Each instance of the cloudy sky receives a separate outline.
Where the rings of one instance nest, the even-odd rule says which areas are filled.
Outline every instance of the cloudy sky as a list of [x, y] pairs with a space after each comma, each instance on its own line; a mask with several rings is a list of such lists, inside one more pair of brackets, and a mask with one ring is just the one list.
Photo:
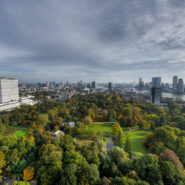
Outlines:
[[175, 75], [185, 78], [185, 0], [15, 0], [0, 0], [0, 76], [16, 77], [21, 81], [32, 82], [53, 80], [58, 81], [67, 81], [76, 82], [77, 80], [105, 82], [109, 81], [116, 82], [132, 82], [141, 76], [145, 81], [150, 80], [152, 76], [161, 76], [166, 81], [171, 82], [172, 76]]

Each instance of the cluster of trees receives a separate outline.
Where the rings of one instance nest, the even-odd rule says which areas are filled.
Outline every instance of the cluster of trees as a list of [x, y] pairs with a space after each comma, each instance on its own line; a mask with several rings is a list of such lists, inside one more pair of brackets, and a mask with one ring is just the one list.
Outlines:
[[39, 112], [35, 109], [37, 109], [37, 105], [33, 105], [35, 106], [24, 106], [20, 108], [15, 109], [9, 113], [2, 117], [2, 119], [0, 119], [0, 127], [1, 131], [0, 132], [5, 131], [7, 127], [14, 126], [12, 127], [19, 126], [32, 125], [32, 123], [38, 119]]
[[164, 151], [164, 150], [169, 149], [175, 152], [178, 156], [184, 165], [185, 165], [185, 131], [178, 128], [175, 128], [168, 125], [164, 125], [166, 126], [160, 127], [155, 129], [153, 133], [148, 133], [145, 139], [145, 145], [149, 152], [159, 154]]
[[[183, 184], [185, 177], [183, 168], [163, 156], [159, 158], [153, 154], [148, 154], [144, 155], [136, 153], [133, 159], [130, 159], [128, 154], [120, 147], [116, 147], [107, 152], [106, 149], [105, 143], [101, 141], [97, 142], [76, 140], [71, 137], [71, 135], [66, 135], [56, 139], [52, 139], [45, 133], [45, 139], [42, 140], [42, 145], [38, 145], [37, 140], [35, 143], [36, 146], [40, 146], [35, 153], [36, 158], [34, 162], [30, 161], [36, 170], [37, 183], [43, 185], [75, 185], [79, 184], [100, 185], [112, 185], [117, 184], [124, 185], [131, 184], [129, 185], [170, 184]], [[5, 172], [9, 166], [8, 158], [5, 158], [5, 162], [0, 162], [3, 164]]]
[[[106, 148], [106, 143], [101, 140], [97, 142], [86, 140], [79, 140], [74, 138], [68, 134], [55, 139], [54, 140], [42, 125], [36, 125], [35, 127], [30, 129], [28, 138], [16, 138], [13, 136], [0, 137], [0, 166], [3, 174], [16, 175], [25, 180], [35, 173], [38, 185], [75, 185], [79, 184], [94, 185], [112, 185], [116, 184], [125, 185], [129, 184], [132, 185], [145, 185], [166, 184], [175, 185], [173, 184], [181, 185], [185, 180], [185, 172], [180, 162], [176, 160], [176, 157], [169, 157], [167, 152], [162, 153], [158, 158], [155, 154], [147, 154], [135, 153], [134, 157], [131, 159], [126, 151], [121, 147], [116, 147], [109, 151]], [[120, 128], [116, 129], [118, 133]]]
[[[76, 96], [66, 102], [61, 102], [54, 100], [44, 100], [44, 102], [33, 106], [26, 106], [14, 110], [0, 119], [0, 174], [9, 175], [13, 177], [18, 177], [25, 181], [30, 179], [36, 177], [38, 184], [43, 185], [112, 185], [116, 184], [125, 185], [129, 184], [132, 185], [161, 185], [165, 184], [174, 185], [182, 185], [185, 181], [185, 173], [184, 169], [185, 161], [185, 131], [179, 129], [184, 129], [185, 107], [171, 102], [167, 108], [158, 107], [150, 103], [145, 104], [132, 102], [128, 103], [117, 94], [112, 94], [108, 95], [98, 95]], [[83, 139], [79, 139], [79, 135], [89, 135], [93, 136], [93, 133], [86, 133], [86, 127], [94, 123], [92, 121], [119, 121], [113, 127], [113, 142], [118, 146], [107, 152], [106, 143], [100, 139], [98, 141]], [[129, 137], [123, 144], [123, 135], [121, 126], [137, 126], [141, 128], [150, 128], [155, 129], [146, 136], [145, 145], [150, 152], [155, 154], [144, 154], [136, 153], [131, 157], [131, 150]], [[12, 135], [8, 132], [10, 128], [25, 125], [30, 126], [27, 137], [18, 138]], [[59, 129], [64, 129], [65, 135], [54, 139], [51, 135], [50, 130], [56, 131]], [[69, 121], [75, 121], [76, 127], [72, 129], [62, 124]], [[19, 184], [23, 182], [15, 182]]]
[[[39, 123], [46, 125], [50, 122], [50, 123], [55, 124], [53, 127], [57, 124], [60, 128], [61, 123], [66, 122], [73, 121], [78, 122], [82, 122], [86, 125], [89, 125], [93, 123], [93, 121], [118, 121], [122, 127], [130, 127], [137, 126], [141, 128], [149, 128], [153, 129], [167, 124], [181, 129], [185, 129], [185, 105], [179, 105], [173, 102], [170, 102], [167, 108], [156, 106], [151, 103], [145, 103], [125, 102], [118, 94], [114, 94], [106, 95], [101, 94], [99, 95], [91, 95], [83, 96], [77, 95], [65, 102], [54, 100], [50, 100], [44, 99], [42, 103], [32, 106], [25, 106], [14, 110], [9, 114], [3, 117], [2, 121], [2, 125], [0, 121], [0, 127], [2, 131], [6, 126], [30, 125], [34, 122]], [[48, 120], [44, 120], [40, 117], [40, 113], [47, 113], [49, 117], [49, 122]]]
[[22, 179], [23, 177], [23, 171], [26, 167], [34, 162], [36, 158], [35, 156], [35, 152], [36, 148], [35, 147], [35, 143], [33, 137], [23, 138], [18, 138], [14, 136], [10, 135], [8, 136], [0, 136], [0, 169], [3, 169], [3, 172], [12, 176], [16, 176]]

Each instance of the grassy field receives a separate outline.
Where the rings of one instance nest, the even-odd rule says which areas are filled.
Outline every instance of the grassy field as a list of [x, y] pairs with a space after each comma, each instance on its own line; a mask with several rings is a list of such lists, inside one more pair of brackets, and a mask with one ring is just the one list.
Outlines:
[[[11, 128], [11, 132], [10, 133], [17, 137], [26, 137], [27, 135], [28, 129], [29, 131], [30, 126], [25, 127], [25, 126], [22, 126]], [[39, 114], [39, 119], [42, 125], [43, 124], [47, 124], [49, 120], [48, 119], [48, 114]]]
[[[148, 131], [144, 130], [132, 130], [134, 131], [129, 131], [128, 134], [129, 137], [131, 142], [131, 147], [133, 152], [138, 152], [145, 153], [146, 151], [144, 147], [143, 142], [144, 138]], [[94, 122], [88, 129], [93, 131], [97, 133], [104, 132], [102, 133], [106, 136], [111, 136], [112, 132], [112, 126], [116, 123], [114, 122]], [[123, 130], [123, 132], [127, 131], [129, 129], [124, 127]], [[126, 138], [126, 136], [123, 137]]]
[[89, 125], [88, 129], [93, 131], [97, 133], [103, 132], [105, 136], [106, 135], [111, 135], [112, 133], [112, 126], [116, 123], [114, 122], [95, 122], [90, 126]]
[[[137, 152], [146, 153], [146, 150], [143, 144], [143, 142], [145, 135], [149, 132], [145, 130], [134, 130], [136, 131], [132, 131], [128, 132], [128, 135], [130, 139], [131, 144], [131, 148], [133, 152]], [[126, 136], [123, 137], [126, 139]]]
[[[112, 126], [117, 122], [94, 122], [90, 127], [89, 125], [88, 129], [93, 131], [97, 133], [102, 132], [105, 134], [103, 135], [111, 135], [112, 133]], [[123, 131], [127, 131], [128, 128], [122, 127], [122, 129]]]
[[48, 114], [44, 113], [40, 113], [42, 114], [39, 114], [39, 120], [41, 124], [46, 125], [49, 121]]
[[20, 128], [16, 129], [16, 130], [13, 134], [14, 136], [19, 137], [26, 137], [27, 133], [29, 129], [29, 127], [25, 127], [27, 128]]

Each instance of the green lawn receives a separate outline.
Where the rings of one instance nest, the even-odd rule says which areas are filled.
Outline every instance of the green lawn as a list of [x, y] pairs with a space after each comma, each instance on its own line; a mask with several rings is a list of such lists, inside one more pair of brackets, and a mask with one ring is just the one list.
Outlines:
[[[88, 130], [91, 130], [97, 133], [102, 132], [105, 134], [103, 135], [111, 135], [112, 133], [112, 126], [117, 122], [94, 122], [90, 127], [89, 125]], [[122, 127], [123, 131], [125, 131], [129, 128], [124, 127]]]
[[29, 129], [30, 128], [22, 128], [18, 130], [13, 133], [14, 136], [19, 137], [26, 137], [27, 133]]
[[[128, 132], [128, 135], [130, 139], [131, 144], [131, 148], [133, 152], [137, 152], [146, 153], [146, 150], [143, 144], [143, 142], [144, 138], [148, 131], [144, 130], [134, 130], [136, 131], [132, 131]], [[126, 136], [123, 137], [126, 138]]]
[[[136, 131], [132, 131], [128, 132], [129, 138], [130, 138], [132, 151], [137, 152], [145, 153], [146, 151], [144, 147], [143, 142], [144, 138], [148, 131], [144, 130], [134, 130]], [[102, 132], [106, 136], [111, 136], [112, 132], [112, 126], [117, 122], [95, 122], [90, 126], [89, 125], [88, 130], [91, 130], [97, 133]], [[122, 128], [124, 133], [126, 131], [129, 129], [124, 127]], [[126, 136], [123, 137], [126, 138]]]
[[111, 135], [112, 133], [112, 126], [116, 123], [114, 122], [95, 122], [90, 126], [89, 125], [88, 130], [91, 130], [97, 133], [102, 132], [105, 134], [103, 135]]

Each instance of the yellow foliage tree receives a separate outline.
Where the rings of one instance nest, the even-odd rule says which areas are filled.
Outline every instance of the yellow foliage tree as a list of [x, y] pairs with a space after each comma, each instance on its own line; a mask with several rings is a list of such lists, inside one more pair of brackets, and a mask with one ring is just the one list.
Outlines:
[[36, 123], [37, 122], [33, 121], [32, 126], [32, 128], [35, 128], [36, 127]]
[[23, 174], [23, 179], [24, 181], [28, 181], [33, 179], [35, 174], [35, 168], [30, 166], [28, 166], [28, 167], [24, 169]]
[[30, 136], [29, 139], [30, 142], [34, 142], [35, 140], [34, 136]]
[[55, 127], [54, 125], [54, 130], [55, 132], [59, 130], [59, 126], [57, 124]]

